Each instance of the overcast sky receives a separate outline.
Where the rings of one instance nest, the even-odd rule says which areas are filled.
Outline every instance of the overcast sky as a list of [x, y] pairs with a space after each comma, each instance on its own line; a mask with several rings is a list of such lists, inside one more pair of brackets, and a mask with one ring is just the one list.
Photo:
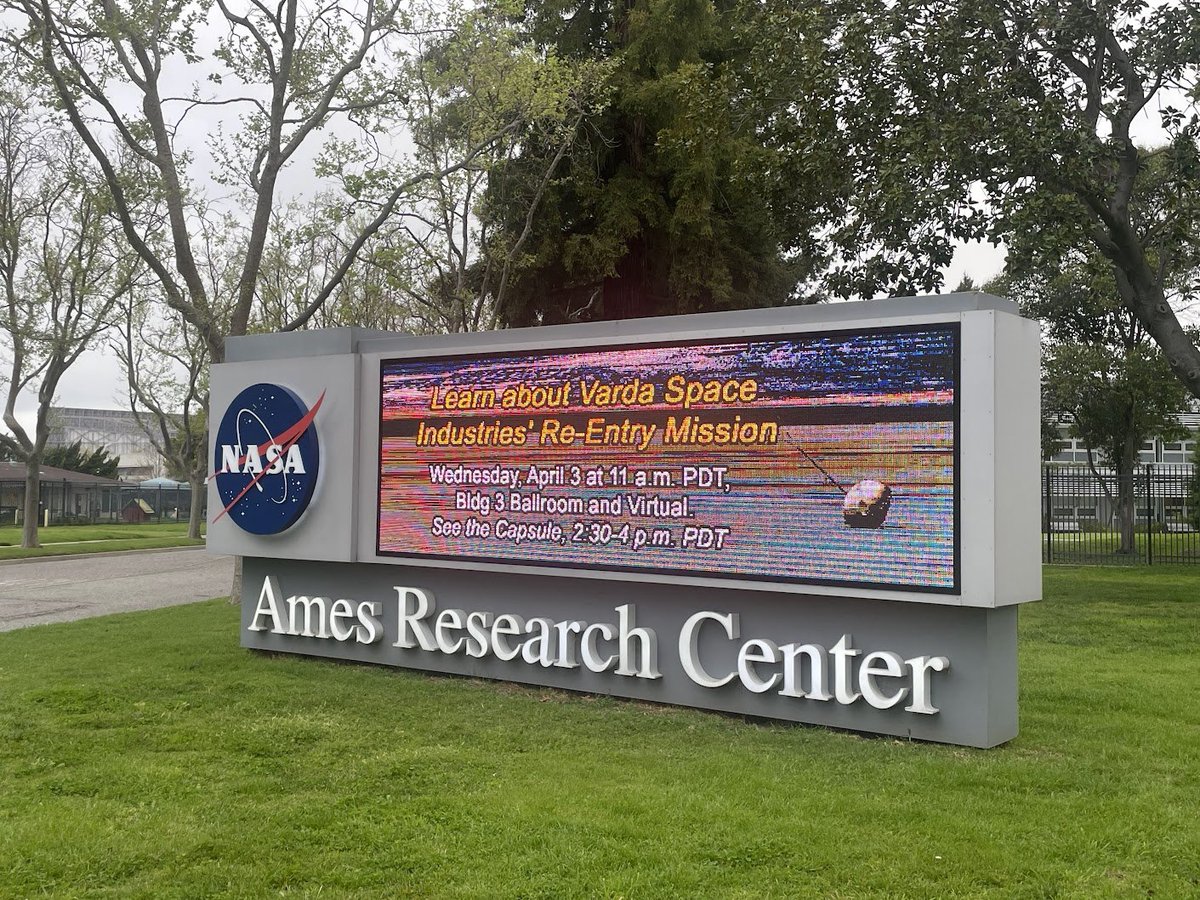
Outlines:
[[[122, 372], [115, 356], [102, 350], [86, 352], [61, 380], [55, 405], [92, 408], [128, 408], [128, 401]], [[982, 284], [1002, 271], [1005, 253], [1003, 249], [984, 244], [961, 245], [950, 267], [945, 270], [944, 291], [952, 291], [965, 275], [970, 276], [976, 284]], [[1159, 126], [1157, 106], [1170, 101], [1179, 102], [1179, 97], [1161, 93], [1135, 126], [1135, 138], [1145, 147], [1164, 142], [1166, 136]], [[204, 108], [192, 112], [199, 125], [198, 133], [205, 136], [214, 134], [224, 109]], [[36, 392], [21, 397], [17, 407], [18, 418], [27, 428], [32, 426], [32, 414], [36, 407]], [[285, 178], [295, 184], [297, 173], [307, 168], [311, 171], [312, 154], [316, 145], [286, 170]], [[204, 64], [187, 66], [177, 74], [179, 83], [193, 82], [204, 70]], [[298, 193], [284, 188], [283, 193]], [[197, 156], [207, 155], [202, 150]]]

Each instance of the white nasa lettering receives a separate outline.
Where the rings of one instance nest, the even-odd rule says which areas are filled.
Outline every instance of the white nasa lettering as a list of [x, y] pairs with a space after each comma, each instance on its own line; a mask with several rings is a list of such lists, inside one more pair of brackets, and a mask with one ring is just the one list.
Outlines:
[[[254, 612], [251, 623], [247, 628], [252, 631], [269, 631], [273, 633], [285, 633], [285, 629], [279, 609], [278, 596], [280, 592], [277, 578], [268, 576], [264, 580], [259, 599]], [[269, 628], [258, 621], [264, 616], [269, 617], [272, 622]]]
[[355, 626], [343, 624], [343, 620], [358, 620], [349, 600], [343, 598], [334, 601], [328, 615], [330, 633], [336, 641], [345, 641], [357, 634]]
[[246, 448], [244, 463], [241, 470], [242, 474], [261, 474], [263, 470], [262, 460], [256, 445], [251, 445]]
[[282, 445], [271, 443], [261, 455], [257, 445], [248, 445], [243, 455], [242, 445], [221, 445], [221, 466], [218, 474], [307, 474], [305, 462], [299, 444], [291, 444], [285, 449]]
[[241, 455], [241, 450], [240, 445], [227, 445], [222, 445], [222, 463], [220, 471], [223, 474], [237, 472], [239, 469], [239, 462]]
[[[951, 661], [945, 656], [906, 657], [890, 649], [865, 652], [854, 646], [852, 636], [845, 632], [829, 649], [817, 643], [779, 643], [769, 638], [742, 639], [739, 614], [702, 610], [691, 615], [682, 625], [677, 645], [683, 673], [695, 684], [716, 691], [735, 681], [748, 692], [850, 706], [862, 701], [878, 710], [892, 709], [911, 699], [904, 711], [929, 716], [941, 711], [931, 700], [933, 674], [949, 671]], [[542, 667], [579, 668], [648, 680], [662, 678], [657, 665], [657, 636], [653, 628], [637, 625], [634, 604], [616, 606], [617, 623], [593, 623], [453, 608], [438, 611], [432, 593], [420, 588], [396, 586], [398, 635], [392, 647], [480, 659], [488, 656]], [[282, 596], [277, 579], [266, 577], [247, 629], [289, 636], [371, 644], [382, 638], [381, 603], [301, 595]], [[700, 660], [708, 653], [725, 660], [716, 674]], [[717, 624], [719, 632], [702, 642], [700, 631], [708, 621]], [[717, 647], [722, 638], [739, 645], [722, 653]], [[615, 652], [603, 655], [597, 644], [607, 641]], [[736, 663], [730, 667], [729, 650], [735, 650]]]
[[266, 474], [280, 474], [283, 470], [284, 465], [283, 452], [283, 448], [276, 444], [271, 444], [267, 449], [265, 454], [267, 459], [270, 464], [266, 470]]
[[[286, 633], [292, 636], [314, 637], [324, 639], [329, 638], [330, 634], [327, 628], [329, 599], [315, 596], [293, 595], [287, 599], [289, 628]], [[303, 627], [298, 627], [302, 618], [297, 613], [303, 610]], [[314, 620], [316, 625], [314, 630]]]
[[[692, 615], [684, 624], [679, 639], [680, 660], [685, 673], [695, 683], [705, 688], [720, 689], [737, 677], [745, 689], [754, 693], [765, 693], [782, 685], [778, 695], [850, 706], [861, 699], [874, 708], [884, 710], [897, 706], [911, 695], [912, 701], [904, 711], [932, 716], [941, 710], [931, 702], [931, 674], [949, 671], [951, 661], [945, 656], [920, 656], [907, 659], [893, 651], [875, 651], [867, 654], [855, 671], [855, 661], [864, 651], [854, 647], [850, 633], [843, 634], [830, 650], [818, 644], [777, 644], [772, 639], [756, 638], [744, 641], [738, 649], [736, 669], [723, 676], [713, 676], [700, 661], [699, 627], [708, 619], [719, 623], [729, 641], [740, 640], [738, 614], [702, 611]], [[759, 666], [782, 665], [782, 671], [764, 673], [757, 670]], [[809, 687], [806, 691], [801, 683], [806, 672]], [[885, 686], [879, 679], [892, 679]]]
[[287, 458], [282, 470], [286, 473], [306, 474], [304, 462], [299, 446], [293, 443], [288, 449]]
[[[491, 654], [504, 662], [516, 660], [543, 667], [579, 668], [581, 664], [596, 674], [612, 670], [618, 675], [650, 680], [662, 678], [657, 663], [657, 635], [652, 628], [636, 626], [636, 614], [632, 603], [615, 607], [619, 622], [591, 624], [577, 620], [557, 621], [547, 618], [474, 611], [468, 614], [460, 609], [436, 610], [436, 604], [430, 592], [418, 588], [394, 586], [397, 596], [398, 635], [393, 647], [452, 655], [464, 652], [471, 658], [481, 658]], [[600, 640], [616, 643], [616, 652], [604, 657], [596, 646]]]
[[434, 606], [432, 595], [421, 589], [395, 586], [398, 597], [398, 636], [393, 646], [408, 649], [419, 645], [425, 651], [436, 651], [437, 645], [432, 630], [427, 627], [423, 620], [430, 615]]
[[468, 641], [466, 649], [466, 655], [475, 658], [482, 658], [488, 654], [490, 650], [487, 630], [491, 625], [493, 618], [493, 614], [489, 612], [473, 611], [468, 615], [466, 625], [468, 633]]
[[357, 602], [342, 598], [335, 600], [326, 597], [293, 595], [283, 600], [277, 577], [266, 576], [247, 630], [282, 635], [347, 642], [353, 640], [361, 644], [374, 644], [384, 635], [380, 619], [381, 603], [366, 601]]
[[363, 601], [358, 604], [356, 612], [359, 624], [356, 628], [356, 642], [363, 644], [372, 644], [379, 640], [383, 633], [383, 627], [379, 617], [382, 612], [382, 604], [372, 601]]

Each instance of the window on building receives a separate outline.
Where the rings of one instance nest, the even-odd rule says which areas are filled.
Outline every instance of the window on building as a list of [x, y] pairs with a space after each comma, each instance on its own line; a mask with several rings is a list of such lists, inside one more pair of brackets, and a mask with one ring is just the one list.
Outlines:
[[1070, 463], [1087, 463], [1087, 449], [1081, 440], [1074, 438], [1063, 438], [1059, 451], [1052, 459], [1057, 462]]
[[1162, 446], [1162, 462], [1176, 464], [1189, 462], [1189, 456], [1185, 451], [1185, 442], [1181, 441], [1174, 442], [1164, 442]]

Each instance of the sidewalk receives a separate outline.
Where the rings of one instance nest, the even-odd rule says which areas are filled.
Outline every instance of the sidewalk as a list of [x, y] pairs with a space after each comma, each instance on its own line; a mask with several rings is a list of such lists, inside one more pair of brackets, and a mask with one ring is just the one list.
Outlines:
[[0, 561], [0, 631], [132, 610], [145, 610], [228, 595], [233, 580], [233, 557], [194, 552], [205, 548], [197, 546], [42, 557], [33, 559]]

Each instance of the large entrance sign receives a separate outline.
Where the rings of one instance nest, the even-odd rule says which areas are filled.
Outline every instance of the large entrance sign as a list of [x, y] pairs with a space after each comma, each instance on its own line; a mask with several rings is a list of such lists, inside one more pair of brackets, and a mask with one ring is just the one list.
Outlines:
[[[212, 368], [215, 476], [210, 483], [209, 550], [243, 555], [242, 644], [249, 647], [500, 679], [975, 746], [995, 746], [1016, 735], [1016, 605], [1040, 598], [1038, 463], [1038, 330], [1005, 300], [970, 294], [449, 336], [413, 337], [345, 329], [230, 339], [226, 363]], [[268, 421], [259, 411], [268, 401], [291, 404]]]

